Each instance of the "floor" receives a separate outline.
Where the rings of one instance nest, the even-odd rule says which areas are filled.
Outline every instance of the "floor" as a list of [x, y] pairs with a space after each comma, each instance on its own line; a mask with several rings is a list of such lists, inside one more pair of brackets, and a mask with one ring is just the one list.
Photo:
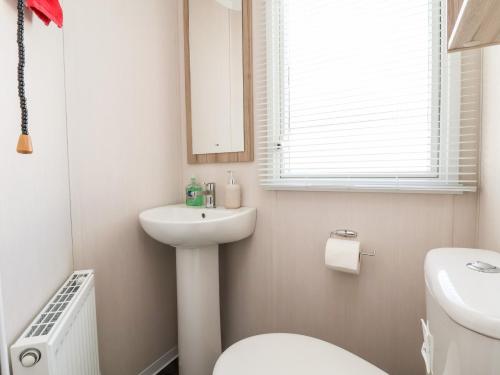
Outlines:
[[178, 365], [178, 359], [176, 359], [164, 369], [156, 375], [177, 375], [179, 374]]

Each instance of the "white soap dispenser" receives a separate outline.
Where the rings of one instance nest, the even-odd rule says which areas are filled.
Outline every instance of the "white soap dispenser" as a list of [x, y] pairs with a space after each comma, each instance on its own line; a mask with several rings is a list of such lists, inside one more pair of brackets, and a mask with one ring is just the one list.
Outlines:
[[229, 179], [227, 186], [226, 184], [225, 195], [225, 202], [224, 207], [228, 209], [236, 209], [241, 207], [241, 188], [239, 184], [237, 184], [232, 171], [228, 169]]

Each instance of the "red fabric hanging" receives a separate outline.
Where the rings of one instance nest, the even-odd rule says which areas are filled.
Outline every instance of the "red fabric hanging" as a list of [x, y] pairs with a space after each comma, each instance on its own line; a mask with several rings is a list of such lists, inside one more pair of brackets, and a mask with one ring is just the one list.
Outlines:
[[26, 6], [30, 9], [48, 26], [52, 20], [60, 29], [63, 25], [63, 13], [62, 9], [58, 0], [27, 0]]

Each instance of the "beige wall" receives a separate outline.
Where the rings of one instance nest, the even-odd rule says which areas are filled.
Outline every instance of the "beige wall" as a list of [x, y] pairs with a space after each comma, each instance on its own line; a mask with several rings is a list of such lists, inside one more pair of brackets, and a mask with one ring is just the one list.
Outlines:
[[34, 145], [34, 154], [27, 156], [16, 154], [15, 149], [20, 130], [20, 112], [17, 94], [17, 46], [16, 41], [17, 19], [16, 0], [0, 0], [0, 129], [0, 270], [3, 286], [8, 342], [13, 342], [72, 271], [71, 235], [66, 132], [62, 32], [54, 27], [47, 28], [36, 19], [28, 17], [25, 28], [27, 65], [26, 70], [26, 87], [29, 106], [29, 119]]
[[[221, 290], [223, 343], [225, 347], [244, 337], [263, 332], [280, 331], [307, 334], [332, 342], [365, 358], [394, 375], [422, 374], [425, 370], [420, 356], [421, 336], [419, 319], [425, 316], [423, 262], [426, 252], [433, 248], [447, 246], [473, 246], [475, 238], [476, 212], [476, 194], [466, 194], [461, 196], [420, 194], [280, 192], [264, 191], [258, 184], [257, 163], [225, 165], [186, 165], [186, 154], [184, 149], [183, 187], [191, 175], [196, 175], [202, 181], [213, 181], [217, 183], [218, 202], [222, 205], [227, 168], [233, 169], [243, 189], [243, 204], [258, 207], [258, 219], [256, 231], [253, 237], [238, 243], [224, 246], [221, 251]], [[364, 250], [377, 250], [377, 257], [363, 259], [361, 276], [357, 277], [331, 271], [324, 267], [324, 246], [330, 232], [339, 228], [351, 228], [359, 231]]]
[[[258, 207], [258, 224], [255, 236], [240, 243], [224, 246], [221, 251], [221, 283], [223, 338], [225, 346], [252, 334], [274, 331], [298, 332], [318, 337], [349, 349], [393, 374], [421, 374], [419, 318], [425, 315], [422, 261], [428, 249], [441, 246], [475, 246], [476, 196], [346, 193], [266, 192], [257, 185], [257, 163], [229, 165], [188, 166], [186, 162], [184, 120], [181, 116], [183, 78], [177, 0], [134, 2], [88, 0], [65, 2], [65, 52], [75, 268], [95, 267], [97, 274], [98, 312], [102, 375], [136, 374], [176, 344], [175, 265], [173, 250], [148, 238], [140, 228], [136, 216], [141, 209], [177, 201], [190, 174], [218, 184], [218, 200], [222, 202], [227, 167], [232, 168], [243, 186], [243, 204]], [[12, 341], [72, 270], [71, 235], [65, 114], [62, 35], [59, 30], [42, 26], [37, 20], [27, 24], [28, 84], [31, 122], [36, 154], [24, 158], [12, 152], [18, 135], [19, 113], [16, 94], [15, 0], [0, 1], [0, 45], [7, 50], [0, 61], [0, 121], [3, 132], [0, 141], [0, 174], [3, 182], [0, 188], [0, 267], [5, 296], [8, 337]], [[498, 169], [495, 142], [500, 136], [495, 127], [498, 111], [500, 47], [485, 50], [483, 185], [480, 208], [480, 247], [500, 249], [498, 232], [500, 197], [495, 190]], [[343, 226], [359, 230], [364, 249], [377, 251], [377, 257], [364, 259], [360, 277], [334, 273], [323, 266], [324, 243], [330, 231]]]
[[479, 220], [478, 243], [479, 247], [500, 251], [500, 158], [499, 146], [500, 142], [500, 46], [485, 48], [483, 58], [483, 110], [482, 121], [483, 125], [482, 130], [482, 165], [480, 201], [479, 209], [480, 211]]
[[170, 349], [176, 345], [175, 251], [152, 240], [140, 229], [137, 213], [147, 208], [167, 204], [178, 200], [181, 161], [179, 117], [177, 14], [176, 0], [127, 1], [113, 0], [66, 1], [65, 8], [65, 46], [68, 104], [68, 117], [75, 268], [96, 268], [98, 324], [102, 375], [130, 375], [138, 373]]
[[[336, 344], [359, 355], [395, 375], [423, 374], [423, 363], [420, 357], [421, 335], [418, 319], [425, 317], [423, 262], [426, 252], [432, 248], [454, 246], [474, 247], [476, 199], [474, 194], [459, 196], [446, 195], [286, 192], [265, 192], [257, 184], [256, 167], [254, 163], [245, 165], [231, 165], [243, 186], [243, 204], [258, 208], [258, 221], [255, 236], [236, 244], [223, 246], [221, 253], [222, 323], [224, 347], [252, 334], [273, 331], [294, 332], [315, 336]], [[361, 276], [357, 277], [334, 272], [324, 267], [324, 244], [331, 230], [345, 227], [359, 231], [364, 250], [377, 250], [376, 257], [363, 259]], [[184, 179], [193, 174], [206, 181], [216, 181], [219, 186], [219, 203], [223, 201], [223, 189], [227, 165], [213, 166], [185, 166]]]

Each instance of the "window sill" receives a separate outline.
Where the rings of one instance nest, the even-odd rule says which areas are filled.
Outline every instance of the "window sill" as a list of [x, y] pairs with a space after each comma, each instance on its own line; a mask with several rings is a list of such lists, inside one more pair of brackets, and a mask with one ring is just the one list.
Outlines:
[[457, 184], [434, 182], [407, 183], [407, 182], [397, 184], [396, 182], [392, 184], [380, 182], [361, 183], [353, 182], [348, 183], [335, 181], [326, 181], [296, 180], [292, 181], [288, 180], [284, 180], [281, 182], [261, 182], [261, 186], [266, 190], [297, 191], [326, 191], [349, 192], [367, 192], [390, 193], [417, 193], [440, 194], [461, 194], [465, 192], [477, 192], [476, 186], [468, 186]]

